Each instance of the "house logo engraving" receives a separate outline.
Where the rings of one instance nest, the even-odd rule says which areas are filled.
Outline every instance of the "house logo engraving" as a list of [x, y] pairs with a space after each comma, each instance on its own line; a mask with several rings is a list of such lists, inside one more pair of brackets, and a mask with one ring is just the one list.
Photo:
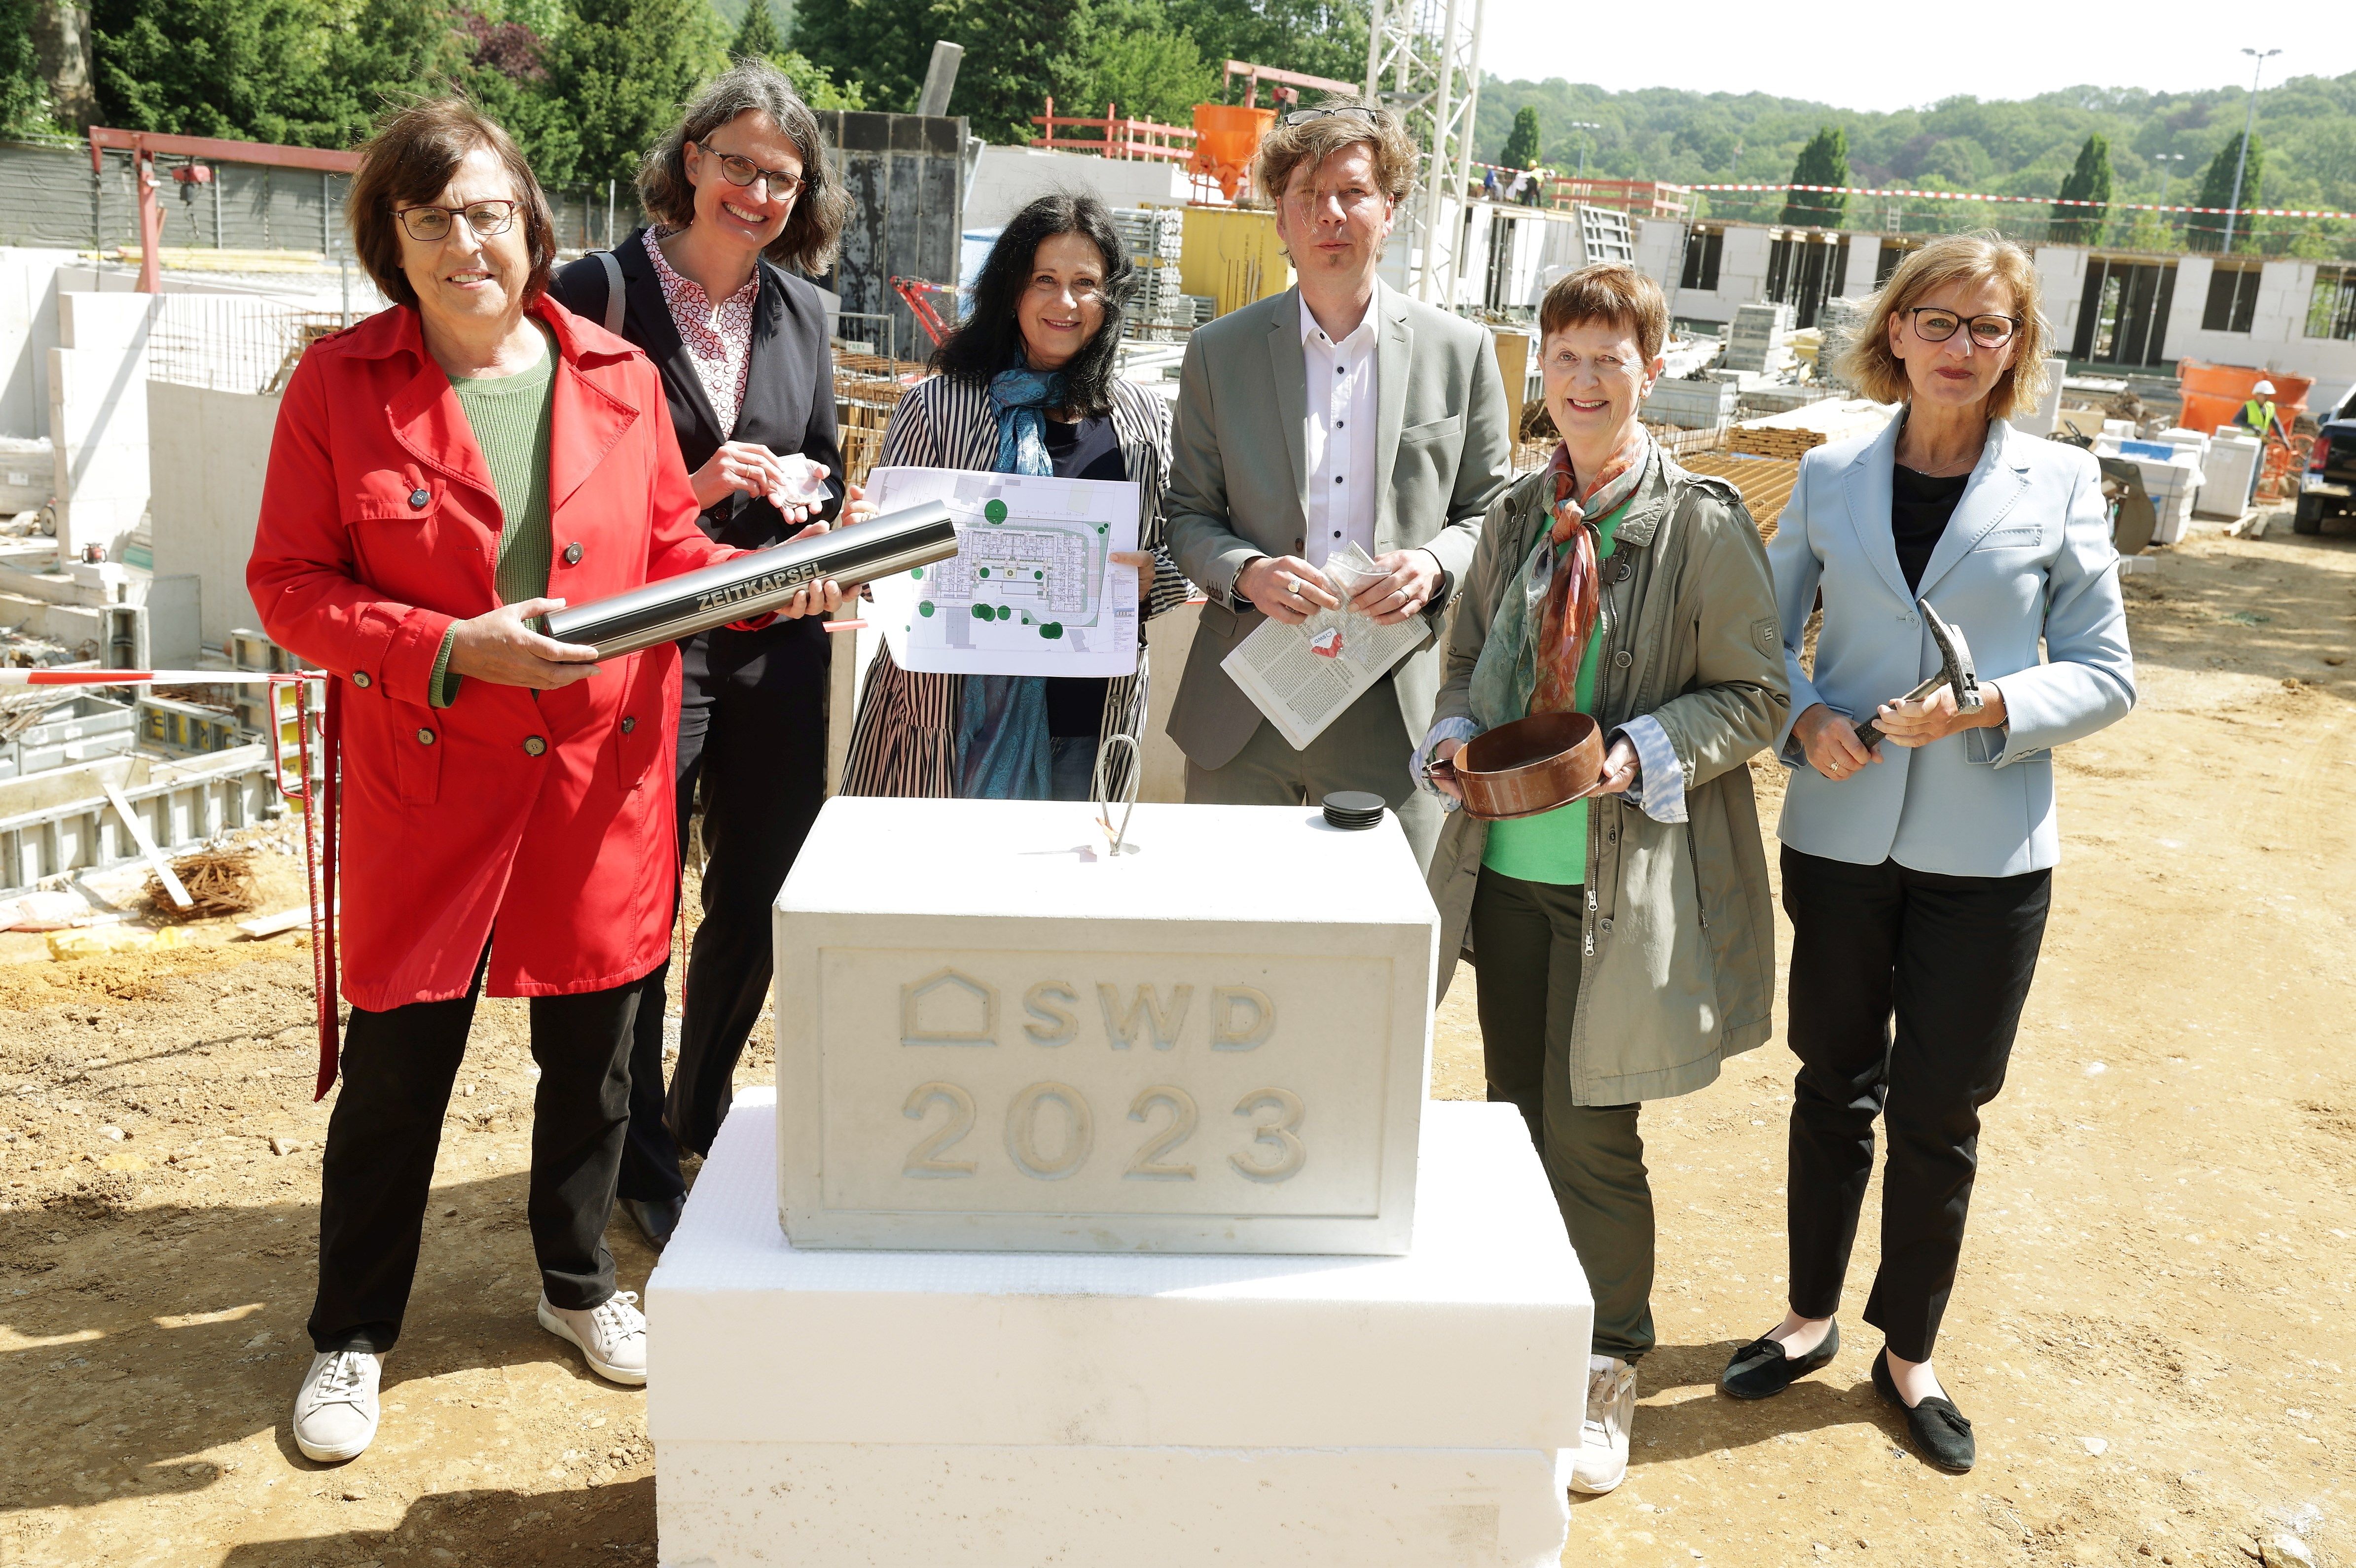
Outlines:
[[900, 1004], [901, 1042], [904, 1046], [995, 1046], [1000, 1000], [995, 987], [951, 967], [943, 967], [922, 978], [902, 985]]

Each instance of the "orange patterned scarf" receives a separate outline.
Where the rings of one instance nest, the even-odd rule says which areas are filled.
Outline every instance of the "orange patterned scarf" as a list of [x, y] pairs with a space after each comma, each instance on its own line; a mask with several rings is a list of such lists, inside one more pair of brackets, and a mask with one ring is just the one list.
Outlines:
[[1546, 591], [1529, 713], [1566, 711], [1576, 709], [1579, 676], [1600, 614], [1601, 575], [1599, 534], [1590, 517], [1605, 517], [1632, 496], [1650, 465], [1653, 443], [1639, 428], [1582, 487], [1573, 471], [1567, 445], [1558, 443], [1547, 468], [1553, 495], [1550, 544], [1561, 552]]

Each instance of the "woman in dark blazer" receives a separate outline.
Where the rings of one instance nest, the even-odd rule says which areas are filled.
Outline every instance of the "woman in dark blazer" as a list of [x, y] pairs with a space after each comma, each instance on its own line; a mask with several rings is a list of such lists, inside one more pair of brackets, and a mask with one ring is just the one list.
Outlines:
[[[606, 253], [584, 257], [557, 272], [551, 291], [569, 308], [637, 345], [660, 370], [669, 412], [710, 537], [751, 550], [777, 545], [838, 515], [853, 521], [865, 508], [841, 480], [830, 354], [822, 294], [805, 278], [830, 266], [849, 205], [811, 113], [782, 74], [766, 61], [744, 60], [712, 81], [647, 158], [637, 184], [641, 202], [656, 219]], [[702, 911], [689, 965], [680, 1058], [666, 1104], [661, 1088], [667, 963], [646, 979], [633, 1057], [632, 1127], [619, 1189], [623, 1203], [659, 1249], [685, 1200], [677, 1150], [706, 1153], [729, 1106], [731, 1077], [771, 981], [768, 910], [823, 800], [830, 645], [819, 615], [749, 630], [722, 629], [686, 639], [676, 779], [681, 859], [698, 786], [704, 801]], [[797, 453], [826, 471], [823, 496], [798, 499]]]

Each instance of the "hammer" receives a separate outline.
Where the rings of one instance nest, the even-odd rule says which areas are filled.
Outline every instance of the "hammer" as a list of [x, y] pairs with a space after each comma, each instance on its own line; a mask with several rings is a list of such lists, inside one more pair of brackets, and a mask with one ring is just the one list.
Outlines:
[[[1917, 603], [1941, 656], [1942, 668], [1896, 701], [1915, 701], [1926, 698], [1944, 685], [1953, 686], [1958, 712], [1977, 712], [1983, 706], [1973, 659], [1961, 629], [1946, 624], [1925, 600]], [[1856, 726], [1858, 742], [1869, 750], [1884, 738], [1875, 720], [1869, 719]]]

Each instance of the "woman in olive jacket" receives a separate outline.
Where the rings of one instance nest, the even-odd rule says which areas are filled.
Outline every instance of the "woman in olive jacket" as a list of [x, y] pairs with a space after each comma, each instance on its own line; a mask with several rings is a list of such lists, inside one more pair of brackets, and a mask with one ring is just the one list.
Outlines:
[[[1596, 1301], [1586, 1436], [1570, 1480], [1580, 1491], [1610, 1491], [1625, 1475], [1636, 1361], [1651, 1346], [1654, 1221], [1637, 1123], [1641, 1101], [1686, 1094], [1713, 1082], [1725, 1057], [1760, 1045], [1770, 1033], [1774, 946], [1766, 865], [1746, 760], [1773, 742], [1789, 700], [1772, 588], [1758, 531], [1731, 486], [1679, 469], [1643, 430], [1637, 412], [1659, 369], [1668, 309], [1658, 285], [1629, 267], [1602, 264], [1570, 273], [1550, 288], [1539, 313], [1547, 405], [1565, 440], [1553, 463], [1513, 484], [1490, 508], [1451, 628], [1434, 726], [1417, 760], [1443, 795], [1456, 793], [1448, 760], [1472, 734], [1532, 712], [1574, 708], [1595, 716], [1610, 743], [1602, 793], [1542, 816], [1493, 825], [1450, 807], [1428, 878], [1442, 918], [1440, 993], [1469, 935], [1474, 953], [1488, 1098], [1516, 1104], [1527, 1120]], [[1592, 634], [1566, 639], [1567, 603], [1588, 607]]]

